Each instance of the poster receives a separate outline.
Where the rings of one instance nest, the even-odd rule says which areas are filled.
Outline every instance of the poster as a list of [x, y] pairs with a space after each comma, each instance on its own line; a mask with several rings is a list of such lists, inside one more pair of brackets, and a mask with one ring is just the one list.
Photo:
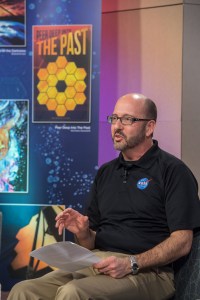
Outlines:
[[25, 46], [26, 41], [25, 28], [26, 30], [25, 21], [25, 0], [1, 0], [0, 3], [0, 47], [14, 47]]
[[47, 122], [86, 123], [90, 122], [91, 104], [91, 56], [92, 34], [92, 25], [60, 25], [58, 26], [33, 26], [33, 45], [34, 49], [33, 54], [33, 86], [34, 90], [33, 101], [33, 122]]
[[17, 192], [22, 193], [28, 191], [28, 124], [28, 100], [0, 100], [0, 193], [12, 193]]
[[2, 248], [0, 260], [1, 272], [0, 271], [2, 285], [6, 284], [11, 286], [14, 282], [29, 278], [35, 278], [54, 269], [43, 262], [31, 257], [30, 252], [43, 246], [58, 242], [63, 240], [64, 235], [59, 235], [57, 228], [55, 228], [55, 216], [64, 210], [64, 206], [17, 206], [5, 206], [0, 206], [0, 209], [3, 214], [3, 231], [9, 232], [5, 238], [7, 246]]

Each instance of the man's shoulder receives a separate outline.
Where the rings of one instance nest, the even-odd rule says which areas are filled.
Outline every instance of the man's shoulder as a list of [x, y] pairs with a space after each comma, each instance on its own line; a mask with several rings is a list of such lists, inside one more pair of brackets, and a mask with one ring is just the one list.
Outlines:
[[190, 176], [194, 176], [191, 170], [186, 164], [186, 163], [179, 158], [172, 154], [162, 149], [159, 149], [159, 161], [161, 168], [163, 172], [162, 173], [166, 175], [172, 176], [172, 174], [175, 176], [179, 175], [177, 174], [184, 176], [185, 173], [187, 177], [190, 173]]
[[100, 170], [109, 169], [107, 168], [117, 167], [119, 164], [119, 157], [118, 157], [114, 159], [104, 163], [104, 165], [103, 163], [99, 169]]
[[100, 176], [105, 173], [110, 172], [111, 172], [119, 166], [119, 158], [116, 158], [112, 160], [105, 163], [101, 165], [98, 171], [97, 175]]
[[159, 157], [162, 162], [163, 160], [163, 163], [170, 164], [178, 165], [180, 164], [184, 164], [184, 163], [181, 159], [170, 153], [160, 148], [159, 149]]

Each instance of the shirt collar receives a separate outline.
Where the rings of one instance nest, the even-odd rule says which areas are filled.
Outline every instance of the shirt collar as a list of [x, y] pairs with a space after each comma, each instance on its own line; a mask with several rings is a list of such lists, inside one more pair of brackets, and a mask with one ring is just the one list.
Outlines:
[[153, 140], [153, 144], [152, 146], [139, 160], [135, 161], [125, 161], [121, 152], [119, 155], [118, 160], [118, 164], [117, 168], [119, 168], [123, 167], [127, 169], [131, 169], [133, 167], [140, 167], [146, 169], [150, 167], [154, 162], [157, 156], [158, 150], [159, 152], [158, 142], [157, 140]]

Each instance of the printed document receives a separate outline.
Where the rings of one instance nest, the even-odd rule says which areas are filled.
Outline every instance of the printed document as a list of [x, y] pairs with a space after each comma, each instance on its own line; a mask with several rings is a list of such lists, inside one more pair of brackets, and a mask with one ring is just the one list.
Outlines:
[[71, 242], [67, 241], [62, 241], [42, 247], [31, 252], [30, 251], [30, 256], [31, 256], [39, 260], [43, 261], [49, 265], [56, 268], [67, 271], [72, 272], [82, 269], [86, 267], [93, 266], [91, 265], [98, 262], [102, 259], [96, 255], [91, 251], [83, 247]]

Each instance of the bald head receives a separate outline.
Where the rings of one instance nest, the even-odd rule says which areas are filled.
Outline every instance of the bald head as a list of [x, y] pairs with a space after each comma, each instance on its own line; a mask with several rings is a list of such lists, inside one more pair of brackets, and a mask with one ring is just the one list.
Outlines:
[[135, 117], [152, 119], [156, 121], [157, 117], [157, 109], [155, 104], [152, 100], [141, 94], [135, 93], [131, 93], [123, 96], [119, 98], [115, 106], [114, 112], [116, 113], [120, 106], [120, 110], [121, 110], [123, 109], [123, 113], [132, 115]]

